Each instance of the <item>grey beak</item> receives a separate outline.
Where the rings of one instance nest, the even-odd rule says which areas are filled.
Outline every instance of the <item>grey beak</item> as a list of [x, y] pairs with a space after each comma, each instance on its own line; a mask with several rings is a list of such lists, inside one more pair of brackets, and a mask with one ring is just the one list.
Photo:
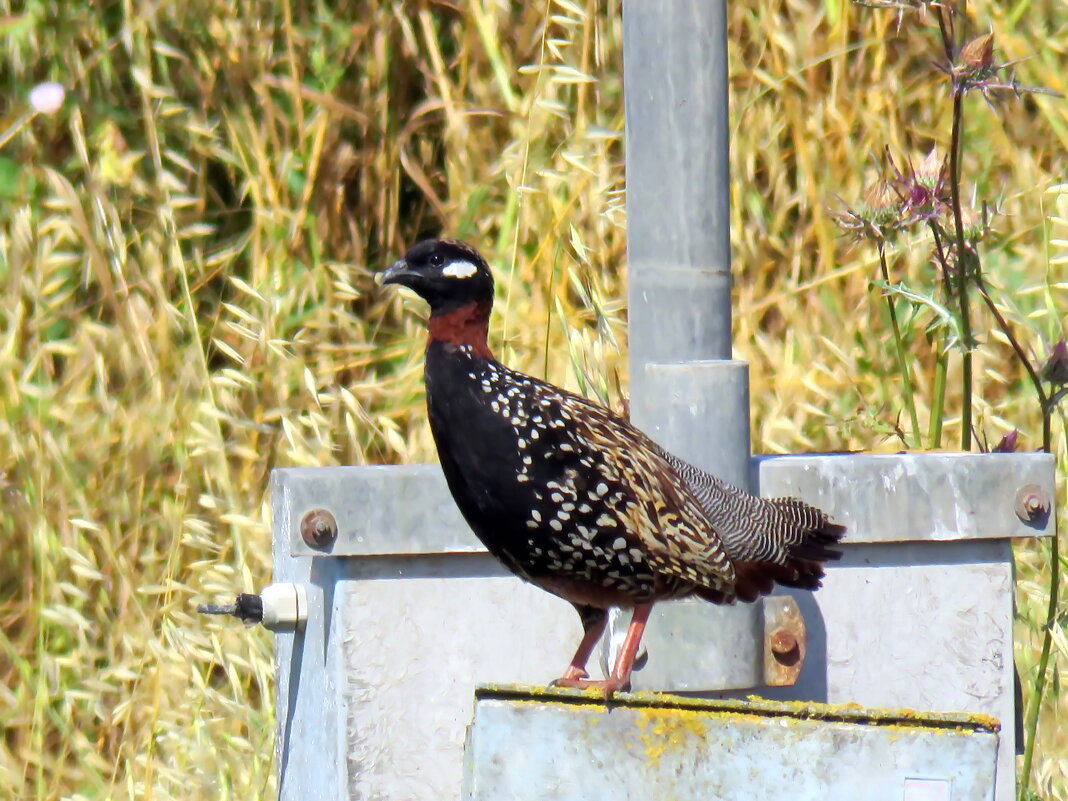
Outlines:
[[406, 279], [414, 276], [413, 272], [409, 271], [407, 262], [403, 258], [397, 260], [394, 264], [378, 275], [380, 285], [395, 284], [406, 284]]

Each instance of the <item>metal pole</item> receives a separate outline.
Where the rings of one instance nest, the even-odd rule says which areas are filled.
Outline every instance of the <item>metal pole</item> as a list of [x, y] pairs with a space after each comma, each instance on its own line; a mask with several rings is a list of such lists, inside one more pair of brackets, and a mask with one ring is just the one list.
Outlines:
[[[740, 487], [749, 488], [748, 365], [731, 359], [731, 297], [729, 211], [728, 110], [725, 0], [627, 0], [624, 9], [624, 45], [628, 229], [631, 420], [668, 450], [692, 464]], [[717, 647], [694, 674], [688, 690], [761, 685], [763, 678], [763, 613], [759, 604], [723, 609], [701, 609], [701, 618], [715, 627]], [[659, 672], [676, 657], [695, 621], [685, 606], [659, 605], [646, 639], [649, 668], [636, 674], [636, 687], [678, 687]], [[609, 659], [617, 646], [623, 623], [614, 615], [608, 649]]]
[[631, 388], [632, 419], [671, 452], [737, 485], [747, 486], [749, 465], [748, 370], [745, 363], [731, 361], [728, 112], [725, 0], [627, 0], [624, 11], [624, 36]]

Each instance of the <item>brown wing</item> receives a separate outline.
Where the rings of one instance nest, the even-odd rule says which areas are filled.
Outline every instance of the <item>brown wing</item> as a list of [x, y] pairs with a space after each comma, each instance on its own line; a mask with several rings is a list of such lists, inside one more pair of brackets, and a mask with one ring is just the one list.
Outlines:
[[613, 514], [626, 520], [626, 530], [636, 540], [650, 566], [660, 573], [713, 590], [730, 592], [736, 580], [734, 567], [722, 540], [691, 491], [679, 477], [654, 443], [640, 431], [606, 410], [582, 398], [561, 392], [558, 396], [576, 444], [586, 447], [599, 457], [598, 472], [607, 487], [603, 497], [611, 503]]

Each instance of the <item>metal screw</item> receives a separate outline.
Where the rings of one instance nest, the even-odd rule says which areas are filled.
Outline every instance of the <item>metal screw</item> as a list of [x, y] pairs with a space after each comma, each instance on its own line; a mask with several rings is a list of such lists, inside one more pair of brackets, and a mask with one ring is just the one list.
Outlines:
[[308, 546], [314, 548], [325, 548], [332, 544], [337, 537], [338, 529], [334, 516], [328, 511], [324, 509], [315, 509], [306, 513], [302, 519], [300, 526], [300, 530], [302, 537]]
[[785, 629], [777, 629], [770, 635], [770, 645], [773, 653], [778, 656], [785, 656], [793, 652], [798, 646], [797, 638], [793, 633]]
[[1016, 495], [1015, 506], [1015, 512], [1019, 519], [1025, 523], [1036, 523], [1044, 519], [1050, 513], [1050, 498], [1044, 489], [1034, 484], [1028, 484], [1021, 488]]

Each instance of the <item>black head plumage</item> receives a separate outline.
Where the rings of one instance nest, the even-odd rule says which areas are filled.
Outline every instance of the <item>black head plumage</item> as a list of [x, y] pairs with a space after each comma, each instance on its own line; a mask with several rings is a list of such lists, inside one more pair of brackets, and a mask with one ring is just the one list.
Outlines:
[[430, 304], [431, 316], [445, 314], [472, 303], [488, 306], [492, 303], [494, 285], [489, 266], [477, 251], [465, 243], [449, 239], [433, 239], [420, 242], [410, 248], [404, 256], [382, 274], [382, 284], [397, 284], [409, 287]]

